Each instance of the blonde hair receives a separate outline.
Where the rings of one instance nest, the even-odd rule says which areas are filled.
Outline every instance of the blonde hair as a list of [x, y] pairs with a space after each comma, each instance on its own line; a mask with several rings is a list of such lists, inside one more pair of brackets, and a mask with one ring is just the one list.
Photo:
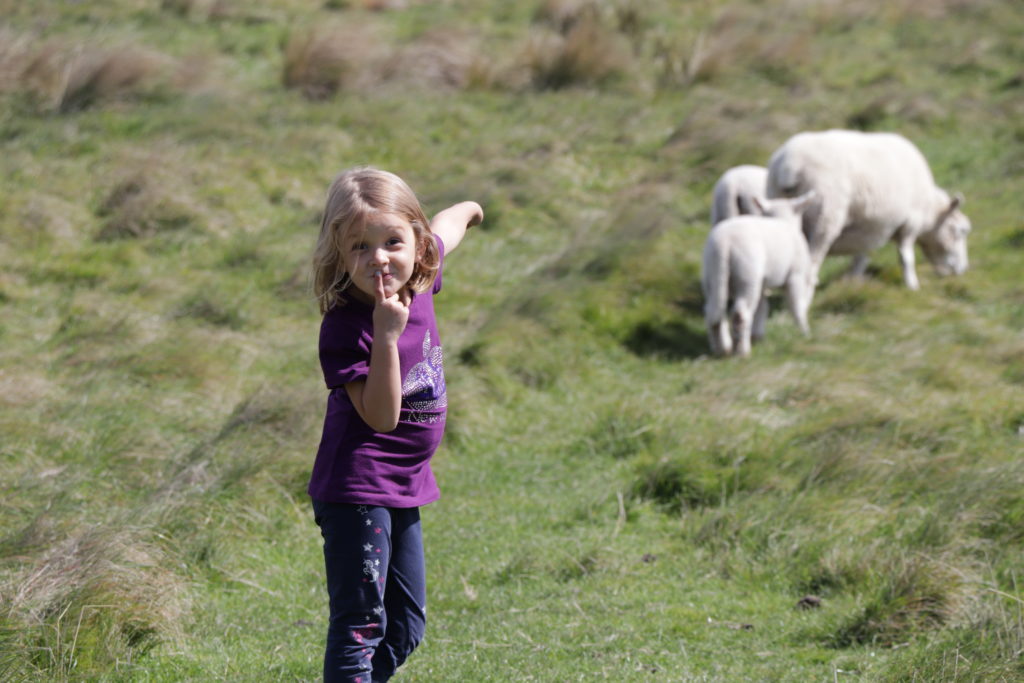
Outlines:
[[439, 267], [440, 255], [435, 241], [429, 229], [429, 222], [415, 194], [403, 180], [393, 173], [370, 167], [357, 167], [340, 173], [334, 180], [329, 189], [319, 235], [312, 259], [313, 289], [322, 314], [346, 302], [341, 293], [351, 285], [351, 279], [345, 271], [342, 250], [343, 239], [353, 230], [361, 228], [368, 216], [377, 213], [396, 215], [408, 221], [413, 228], [417, 250], [417, 257], [412, 276], [406, 286], [414, 292], [423, 292], [432, 285]]

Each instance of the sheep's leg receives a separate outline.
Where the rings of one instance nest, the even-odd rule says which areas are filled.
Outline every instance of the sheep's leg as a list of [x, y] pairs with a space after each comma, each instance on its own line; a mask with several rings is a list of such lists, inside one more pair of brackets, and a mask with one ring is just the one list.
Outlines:
[[803, 215], [803, 227], [804, 233], [807, 238], [815, 280], [831, 247], [843, 230], [848, 207], [841, 205], [833, 205], [825, 202], [820, 206], [812, 206]]
[[709, 346], [713, 355], [717, 356], [721, 355], [721, 345], [717, 336], [716, 323], [706, 319], [706, 323], [708, 336]]
[[911, 290], [919, 290], [919, 282], [916, 274], [914, 246], [914, 237], [904, 233], [898, 236], [897, 247], [905, 284]]
[[718, 333], [718, 337], [720, 341], [720, 355], [730, 355], [733, 351], [733, 340], [730, 333], [728, 317], [724, 317], [717, 323]]
[[718, 356], [729, 355], [732, 350], [732, 341], [729, 329], [729, 321], [727, 315], [716, 320], [708, 319], [707, 323], [710, 347], [713, 355]]
[[850, 267], [846, 275], [851, 278], [863, 278], [865, 274], [870, 261], [869, 255], [866, 252], [855, 255], [851, 262]]
[[758, 341], [764, 338], [765, 335], [766, 321], [768, 317], [769, 309], [768, 297], [766, 292], [762, 292], [758, 305], [754, 313], [751, 336], [753, 341]]

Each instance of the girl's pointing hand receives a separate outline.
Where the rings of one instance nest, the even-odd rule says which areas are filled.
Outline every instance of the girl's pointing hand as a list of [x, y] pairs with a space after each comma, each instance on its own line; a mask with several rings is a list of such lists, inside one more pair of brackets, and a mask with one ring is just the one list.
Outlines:
[[375, 276], [375, 305], [373, 313], [374, 337], [381, 337], [390, 342], [396, 342], [406, 326], [409, 316], [409, 307], [410, 299], [408, 294], [404, 289], [389, 296], [386, 295], [382, 275], [379, 271]]

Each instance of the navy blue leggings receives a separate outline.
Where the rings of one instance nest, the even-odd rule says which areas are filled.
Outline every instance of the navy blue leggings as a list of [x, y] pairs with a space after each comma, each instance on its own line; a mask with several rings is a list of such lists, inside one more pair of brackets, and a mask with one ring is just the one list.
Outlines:
[[425, 566], [419, 509], [333, 503], [313, 500], [314, 516], [323, 537], [330, 615], [324, 664], [324, 683], [376, 683], [388, 680], [421, 641], [425, 628]]

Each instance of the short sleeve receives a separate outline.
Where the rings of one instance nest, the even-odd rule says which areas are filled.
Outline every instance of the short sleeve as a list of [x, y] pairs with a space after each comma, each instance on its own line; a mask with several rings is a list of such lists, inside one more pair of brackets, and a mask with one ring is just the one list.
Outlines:
[[366, 378], [369, 372], [369, 363], [372, 338], [365, 324], [361, 324], [361, 316], [345, 315], [345, 307], [341, 306], [331, 310], [325, 315], [321, 324], [319, 351], [320, 362], [327, 387], [332, 389], [340, 387], [350, 382]]
[[439, 256], [439, 264], [432, 291], [436, 295], [442, 288], [442, 275], [444, 262], [445, 250], [444, 244], [440, 236], [434, 235], [435, 240], [438, 248]]

